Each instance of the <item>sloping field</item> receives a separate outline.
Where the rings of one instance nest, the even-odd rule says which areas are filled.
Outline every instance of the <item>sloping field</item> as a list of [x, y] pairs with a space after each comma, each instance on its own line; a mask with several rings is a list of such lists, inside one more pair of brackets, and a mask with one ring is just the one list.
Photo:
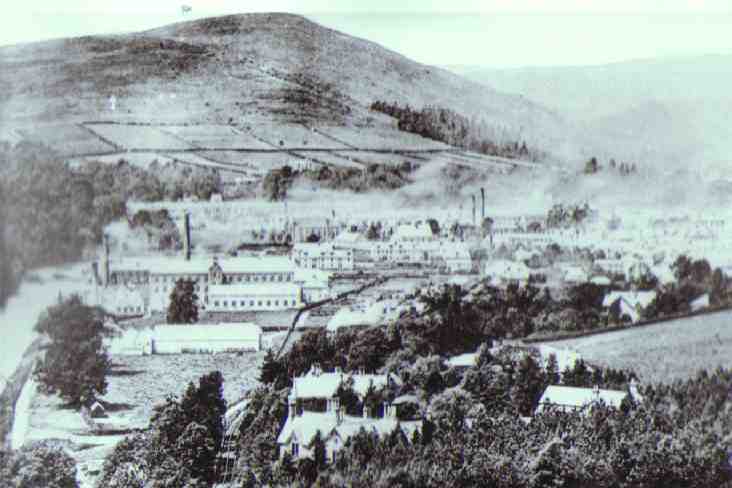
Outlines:
[[363, 169], [364, 165], [352, 160], [345, 156], [341, 156], [337, 153], [324, 151], [309, 151], [305, 152], [297, 153], [302, 159], [343, 168], [348, 168]]
[[189, 149], [193, 146], [158, 128], [159, 127], [138, 125], [104, 124], [87, 124], [86, 127], [103, 138], [110, 141], [126, 150], [134, 149], [141, 150], [172, 150]]
[[272, 169], [281, 167], [297, 159], [291, 155], [285, 152], [255, 153], [251, 153], [232, 151], [202, 151], [198, 153], [207, 159], [253, 171], [257, 171], [266, 172]]
[[184, 152], [186, 153], [166, 154], [164, 156], [170, 158], [175, 161], [203, 167], [210, 168], [222, 171], [226, 171], [244, 174], [248, 174], [247, 168], [240, 168], [234, 165], [217, 162], [213, 161], [194, 152]]
[[83, 127], [72, 124], [56, 124], [39, 126], [30, 129], [17, 131], [30, 142], [39, 143], [52, 147], [56, 150], [63, 156], [68, 157], [96, 153], [101, 153], [113, 151], [116, 149], [113, 145], [105, 143], [91, 132]]
[[[360, 151], [339, 151], [337, 155], [346, 157], [367, 165], [373, 164], [377, 164], [391, 166], [398, 166], [406, 161], [412, 163], [411, 158], [404, 157], [400, 154], [390, 153], [383, 153]], [[430, 153], [425, 156], [430, 156]]]
[[417, 135], [401, 131], [382, 128], [365, 128], [361, 129], [352, 127], [336, 126], [330, 126], [326, 127], [319, 127], [318, 130], [358, 148], [364, 149], [385, 150], [411, 150], [452, 149], [452, 147], [437, 141], [421, 137]]
[[728, 368], [732, 367], [732, 311], [707, 314], [636, 328], [562, 341], [550, 342], [551, 346], [575, 348], [587, 361], [615, 368], [633, 368], [644, 382], [670, 382], [676, 379], [684, 379], [694, 376], [699, 369], [713, 369], [719, 366]]
[[241, 132], [229, 126], [221, 125], [196, 125], [194, 126], [167, 126], [160, 128], [165, 132], [173, 134], [177, 137], [184, 140], [193, 146], [201, 148], [221, 148], [242, 149], [265, 150], [273, 150], [272, 146], [259, 140], [246, 132]]
[[307, 148], [330, 149], [347, 149], [347, 146], [333, 140], [303, 126], [292, 124], [258, 124], [251, 127], [250, 131], [254, 136], [263, 140], [275, 147], [284, 148]]

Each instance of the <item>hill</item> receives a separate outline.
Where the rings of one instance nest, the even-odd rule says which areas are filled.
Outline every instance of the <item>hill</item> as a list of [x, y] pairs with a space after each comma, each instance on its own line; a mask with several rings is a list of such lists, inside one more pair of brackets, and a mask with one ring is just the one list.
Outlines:
[[[0, 126], [21, 127], [35, 124], [108, 120], [142, 123], [232, 124], [245, 126], [262, 122], [307, 122], [313, 124], [355, 125], [367, 122], [390, 126], [391, 119], [368, 112], [368, 106], [376, 100], [398, 101], [417, 108], [430, 104], [448, 107], [469, 116], [479, 116], [514, 135], [519, 133], [531, 144], [549, 145], [551, 140], [563, 137], [563, 121], [554, 113], [517, 95], [506, 95], [443, 70], [414, 62], [371, 42], [328, 29], [299, 16], [287, 14], [244, 14], [196, 20], [129, 35], [92, 36], [20, 45], [0, 48]], [[112, 95], [117, 99], [113, 110], [109, 107]]]
[[727, 141], [732, 137], [728, 116], [732, 107], [732, 96], [728, 88], [732, 82], [732, 55], [707, 55], [638, 60], [597, 66], [545, 67], [497, 70], [474, 67], [450, 67], [456, 72], [498, 90], [519, 94], [559, 112], [583, 128], [583, 137], [597, 147], [603, 148], [606, 154], [614, 153], [618, 157], [649, 161], [658, 167], [703, 166], [716, 169], [729, 165]]

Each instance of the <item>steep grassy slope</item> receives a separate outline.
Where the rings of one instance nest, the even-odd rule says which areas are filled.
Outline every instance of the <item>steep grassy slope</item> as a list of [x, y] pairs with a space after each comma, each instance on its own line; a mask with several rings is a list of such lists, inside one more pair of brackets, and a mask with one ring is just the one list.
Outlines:
[[[416, 107], [432, 104], [448, 107], [470, 116], [479, 116], [534, 145], [550, 146], [566, 136], [564, 122], [552, 112], [519, 96], [502, 94], [438, 68], [422, 65], [370, 42], [328, 29], [299, 16], [284, 14], [247, 14], [212, 18], [181, 23], [133, 35], [98, 36], [20, 45], [0, 49], [0, 125], [15, 126], [40, 123], [108, 119], [118, 121], [256, 124], [261, 121], [304, 121], [317, 124], [353, 125], [371, 118], [371, 123], [390, 125], [391, 119], [368, 112], [367, 106], [377, 99], [397, 101]], [[117, 97], [114, 111], [109, 102], [111, 96]]]

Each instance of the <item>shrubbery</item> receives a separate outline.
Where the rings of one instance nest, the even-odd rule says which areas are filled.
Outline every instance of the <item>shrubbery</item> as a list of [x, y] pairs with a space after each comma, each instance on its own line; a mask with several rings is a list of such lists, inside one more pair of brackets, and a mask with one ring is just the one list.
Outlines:
[[9, 452], [0, 452], [0, 488], [77, 488], [75, 461], [66, 453], [64, 449], [49, 442], [38, 442], [23, 447], [17, 451]]

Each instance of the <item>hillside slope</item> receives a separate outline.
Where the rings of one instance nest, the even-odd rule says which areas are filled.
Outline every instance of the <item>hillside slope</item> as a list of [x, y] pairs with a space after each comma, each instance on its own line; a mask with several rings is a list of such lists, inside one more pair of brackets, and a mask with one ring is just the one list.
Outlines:
[[[288, 121], [345, 125], [364, 122], [370, 116], [372, 123], [391, 124], [391, 119], [368, 112], [367, 106], [376, 100], [398, 101], [418, 108], [428, 104], [445, 106], [471, 116], [479, 116], [505, 131], [508, 137], [520, 137], [529, 143], [550, 148], [566, 137], [566, 125], [555, 113], [516, 95], [506, 95], [438, 68], [422, 65], [375, 44], [320, 26], [300, 16], [285, 14], [245, 14], [197, 20], [130, 35], [84, 37], [0, 48], [0, 124], [7, 128], [31, 124], [107, 120], [150, 122], [255, 124], [262, 121]], [[113, 111], [110, 97], [116, 97]]]
[[732, 82], [732, 55], [708, 55], [631, 61], [597, 66], [543, 67], [502, 70], [462, 66], [452, 67], [453, 71], [498, 90], [524, 95], [529, 99], [558, 111], [583, 127], [581, 138], [605, 149], [606, 154], [614, 153], [615, 157], [649, 161], [659, 167], [670, 165], [677, 167], [701, 166], [718, 168], [730, 163], [727, 141], [732, 137], [732, 126], [728, 123], [732, 100], [729, 87]]

